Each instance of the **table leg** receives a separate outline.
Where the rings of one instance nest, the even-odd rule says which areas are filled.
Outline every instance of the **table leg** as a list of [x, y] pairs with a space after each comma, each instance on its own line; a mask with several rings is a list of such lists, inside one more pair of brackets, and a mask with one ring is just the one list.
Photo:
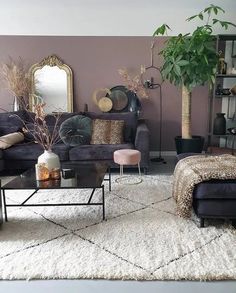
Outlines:
[[105, 198], [104, 189], [104, 185], [102, 185], [102, 202], [103, 216], [103, 220], [105, 220]]
[[89, 199], [87, 204], [90, 204], [92, 198], [96, 189], [97, 188], [93, 188], [92, 192]]
[[0, 181], [0, 226], [3, 222], [2, 207], [3, 209], [2, 205], [2, 192], [1, 183], [1, 179]]
[[204, 218], [200, 218], [200, 228], [203, 228], [204, 226]]
[[109, 191], [111, 191], [111, 168], [109, 166]]
[[8, 221], [7, 214], [6, 201], [5, 194], [5, 190], [4, 189], [2, 190], [3, 196], [3, 203], [4, 209], [5, 219], [6, 223]]

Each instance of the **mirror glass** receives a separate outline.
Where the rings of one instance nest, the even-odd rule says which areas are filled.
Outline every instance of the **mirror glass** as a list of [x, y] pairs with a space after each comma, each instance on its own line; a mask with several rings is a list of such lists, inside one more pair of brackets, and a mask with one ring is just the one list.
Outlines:
[[72, 71], [70, 67], [62, 62], [55, 54], [43, 59], [42, 61], [31, 66], [30, 70], [31, 82], [31, 93], [29, 101], [29, 109], [34, 112], [34, 105], [42, 101], [46, 103], [45, 110], [46, 114], [58, 112], [73, 112], [73, 94]]
[[47, 65], [41, 69], [35, 70], [35, 80], [37, 81], [35, 87], [35, 91], [36, 95], [41, 97], [46, 102], [45, 111], [47, 113], [51, 113], [55, 111], [58, 112], [67, 112], [68, 105], [67, 96], [67, 76], [65, 71], [56, 66], [51, 67]]

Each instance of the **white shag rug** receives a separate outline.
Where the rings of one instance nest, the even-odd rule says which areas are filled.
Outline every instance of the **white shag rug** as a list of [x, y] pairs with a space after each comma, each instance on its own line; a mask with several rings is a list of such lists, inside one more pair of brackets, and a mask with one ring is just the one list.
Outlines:
[[[175, 204], [171, 196], [171, 187], [172, 177], [164, 175], [153, 176], [147, 175], [141, 184], [132, 186], [128, 185], [121, 185], [114, 182], [115, 176], [113, 176], [112, 190], [110, 193], [106, 182], [106, 221], [102, 221], [102, 214], [101, 207], [50, 207], [12, 208], [8, 209], [9, 222], [3, 224], [0, 234], [0, 279], [75, 279], [94, 278], [117, 279], [154, 280], [207, 280], [236, 279], [236, 234], [233, 228], [221, 221], [209, 222], [207, 228], [198, 228], [198, 219], [194, 216], [190, 219], [182, 219], [175, 214]], [[85, 190], [55, 190], [51, 191], [39, 191], [29, 202], [61, 202], [65, 201], [88, 200], [90, 192]], [[7, 201], [22, 201], [32, 191], [6, 191]], [[93, 201], [99, 200], [100, 191], [96, 191]]]

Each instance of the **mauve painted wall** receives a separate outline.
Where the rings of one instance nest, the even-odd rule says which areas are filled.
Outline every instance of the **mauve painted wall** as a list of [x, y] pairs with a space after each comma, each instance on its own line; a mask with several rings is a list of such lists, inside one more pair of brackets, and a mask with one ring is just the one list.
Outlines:
[[[150, 46], [152, 39], [151, 37], [87, 37], [77, 36], [73, 37], [51, 36], [0, 36], [0, 62], [7, 61], [8, 55], [16, 59], [19, 55], [31, 64], [41, 61], [45, 57], [52, 54], [56, 54], [67, 64], [72, 68], [74, 76], [74, 110], [82, 110], [85, 103], [89, 105], [89, 110], [95, 111], [99, 111], [93, 103], [91, 97], [94, 90], [101, 87], [112, 87], [116, 85], [122, 84], [122, 80], [117, 71], [120, 67], [125, 67], [134, 72], [138, 72], [141, 64], [148, 66], [150, 65]], [[181, 129], [180, 121], [181, 113], [181, 99], [180, 90], [166, 81], [163, 85], [163, 150], [167, 151], [174, 150], [174, 136], [180, 135]], [[193, 91], [193, 110], [192, 115], [193, 127], [192, 129], [194, 134], [206, 136], [207, 131], [208, 99], [208, 91], [206, 87], [199, 87]], [[143, 112], [142, 117], [146, 119], [151, 133], [151, 150], [156, 152], [158, 145], [159, 95], [157, 90], [152, 90], [148, 100], [142, 100], [143, 108]], [[6, 109], [11, 109], [12, 97], [3, 87], [1, 83], [0, 88], [0, 107]], [[158, 50], [163, 47], [165, 38], [158, 38], [157, 45]], [[160, 67], [161, 61], [156, 53], [155, 58], [155, 65]]]

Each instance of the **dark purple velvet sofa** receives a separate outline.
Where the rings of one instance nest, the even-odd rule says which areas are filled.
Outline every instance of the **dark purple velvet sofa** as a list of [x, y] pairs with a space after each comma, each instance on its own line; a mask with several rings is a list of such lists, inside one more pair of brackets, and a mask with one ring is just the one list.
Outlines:
[[[204, 220], [208, 218], [213, 218], [232, 219], [235, 224], [236, 216], [236, 180], [218, 180], [214, 179], [198, 184], [195, 188], [193, 192], [193, 208], [196, 214], [200, 219], [200, 226], [204, 228]], [[200, 155], [195, 153], [184, 153], [176, 156], [178, 161], [186, 157], [193, 155]]]
[[[108, 145], [83, 145], [74, 147], [70, 147], [61, 142], [60, 142], [53, 147], [53, 151], [58, 155], [62, 164], [72, 161], [75, 162], [96, 160], [97, 161], [107, 161], [111, 167], [118, 167], [113, 161], [113, 152], [118, 149], [123, 149], [127, 148], [140, 150], [141, 154], [141, 166], [146, 172], [149, 165], [149, 130], [144, 122], [139, 123], [136, 114], [131, 112], [121, 113], [98, 113], [87, 112], [82, 114], [94, 119], [96, 118], [101, 119], [125, 120], [124, 139], [124, 144]], [[32, 141], [24, 141], [5, 150], [0, 150], [0, 170], [26, 169], [34, 166], [38, 157], [43, 151], [42, 147]], [[0, 135], [18, 131], [23, 128], [23, 120], [28, 124], [32, 123], [32, 119], [26, 111], [20, 111], [16, 113], [0, 113]], [[82, 113], [66, 113], [61, 116], [60, 123], [71, 117]], [[45, 118], [49, 127], [53, 128], [55, 121], [54, 117], [49, 115]], [[17, 114], [21, 119], [17, 118], [14, 114]]]

